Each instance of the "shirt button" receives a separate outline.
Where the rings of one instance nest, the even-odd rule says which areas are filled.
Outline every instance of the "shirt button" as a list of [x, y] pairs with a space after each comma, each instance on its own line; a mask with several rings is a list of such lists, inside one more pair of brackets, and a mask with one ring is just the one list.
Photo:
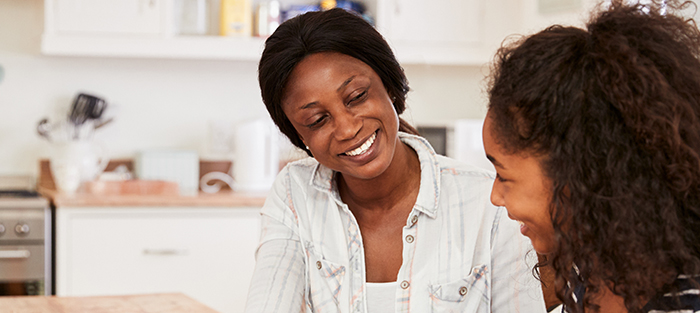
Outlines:
[[320, 269], [322, 268], [322, 263], [319, 261], [317, 261], [316, 264], [317, 269], [321, 270]]
[[414, 225], [416, 224], [418, 220], [418, 216], [416, 215], [414, 215], [411, 219], [411, 224]]
[[400, 287], [403, 289], [407, 289], [410, 285], [408, 281], [403, 281], [400, 283]]
[[462, 296], [463, 296], [467, 293], [468, 289], [466, 286], [462, 286], [459, 290], [459, 294]]
[[411, 235], [407, 235], [405, 238], [406, 242], [408, 243], [412, 243], [414, 241], [414, 237]]

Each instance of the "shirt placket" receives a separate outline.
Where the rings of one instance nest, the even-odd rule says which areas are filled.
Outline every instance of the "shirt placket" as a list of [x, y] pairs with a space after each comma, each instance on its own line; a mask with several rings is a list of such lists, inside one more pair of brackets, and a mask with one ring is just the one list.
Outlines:
[[358, 313], [365, 312], [364, 297], [364, 277], [365, 272], [364, 263], [364, 256], [362, 246], [362, 239], [358, 224], [346, 205], [342, 204], [344, 212], [347, 214], [348, 218], [347, 228], [348, 248], [348, 253], [350, 256], [349, 264], [352, 269], [352, 274], [351, 278], [352, 282], [349, 287], [352, 288], [351, 308], [351, 312]]
[[403, 241], [403, 247], [402, 252], [403, 262], [397, 278], [398, 286], [396, 294], [397, 298], [396, 299], [395, 312], [410, 312], [410, 301], [413, 266], [415, 256], [418, 224], [419, 216], [419, 212], [414, 208], [411, 213], [406, 226], [405, 225], [402, 231]]

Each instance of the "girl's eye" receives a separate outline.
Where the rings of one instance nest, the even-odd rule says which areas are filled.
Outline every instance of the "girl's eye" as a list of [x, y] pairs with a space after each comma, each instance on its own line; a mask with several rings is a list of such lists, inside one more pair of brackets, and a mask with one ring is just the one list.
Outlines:
[[496, 176], [496, 178], [498, 181], [504, 183], [502, 182], [507, 182], [508, 180], [503, 178], [500, 174], [497, 173]]
[[348, 101], [348, 104], [352, 104], [357, 102], [360, 101], [364, 100], [364, 98], [366, 98], [368, 92], [366, 88], [365, 90]]

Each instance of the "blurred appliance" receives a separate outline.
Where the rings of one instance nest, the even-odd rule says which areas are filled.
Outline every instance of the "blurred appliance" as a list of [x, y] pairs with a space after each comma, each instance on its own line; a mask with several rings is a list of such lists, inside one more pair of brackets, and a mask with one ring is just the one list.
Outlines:
[[233, 190], [238, 191], [252, 192], [259, 191], [265, 191], [270, 189], [276, 177], [279, 170], [279, 132], [271, 119], [258, 119], [240, 124], [236, 127], [235, 140], [236, 157], [234, 161], [232, 174], [234, 179]]
[[40, 196], [34, 189], [34, 182], [32, 178], [25, 176], [0, 176], [0, 295], [52, 295], [51, 213], [47, 199]]
[[447, 151], [448, 132], [451, 131], [448, 127], [440, 126], [417, 126], [416, 128], [421, 136], [428, 140], [428, 141], [433, 148], [436, 153], [442, 155], [447, 156], [448, 150]]
[[453, 143], [453, 153], [452, 157], [456, 159], [491, 171], [495, 171], [494, 167], [486, 157], [486, 154], [483, 145], [482, 131], [484, 119], [461, 119], [456, 121], [455, 121], [453, 134], [451, 142]]
[[418, 126], [417, 129], [422, 137], [427, 139], [434, 149], [436, 153], [450, 157], [491, 171], [495, 171], [494, 167], [486, 157], [483, 145], [482, 135], [483, 119], [458, 119], [452, 125], [442, 126]]

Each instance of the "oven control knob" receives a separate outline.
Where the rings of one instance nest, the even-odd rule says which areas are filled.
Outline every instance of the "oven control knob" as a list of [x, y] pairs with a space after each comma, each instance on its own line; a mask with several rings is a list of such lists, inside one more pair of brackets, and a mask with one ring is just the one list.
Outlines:
[[5, 228], [4, 224], [0, 224], [0, 236], [2, 236], [5, 232], [6, 228]]
[[28, 224], [24, 223], [25, 224], [17, 224], [15, 227], [15, 233], [20, 236], [25, 236], [29, 234], [30, 230], [30, 228]]

